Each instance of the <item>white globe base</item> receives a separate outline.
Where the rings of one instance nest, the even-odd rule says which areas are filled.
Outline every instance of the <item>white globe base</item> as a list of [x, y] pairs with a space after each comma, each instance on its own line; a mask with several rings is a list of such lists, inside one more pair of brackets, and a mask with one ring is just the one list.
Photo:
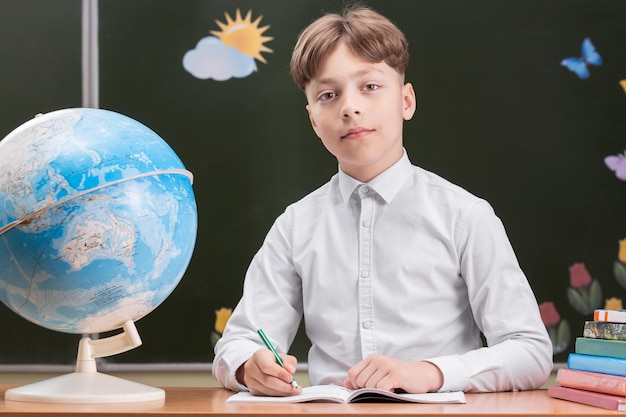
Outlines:
[[164, 400], [166, 394], [162, 389], [138, 383], [98, 372], [88, 372], [84, 373], [74, 372], [31, 384], [9, 389], [5, 394], [5, 400], [25, 402], [50, 403], [118, 403], [152, 401]]
[[13, 401], [47, 403], [122, 403], [164, 400], [165, 396], [164, 390], [97, 372], [95, 359], [124, 352], [141, 345], [141, 340], [133, 321], [129, 320], [122, 325], [123, 331], [119, 334], [102, 339], [93, 340], [87, 337], [81, 339], [79, 345], [75, 372], [19, 387], [12, 388], [6, 391], [4, 400]]

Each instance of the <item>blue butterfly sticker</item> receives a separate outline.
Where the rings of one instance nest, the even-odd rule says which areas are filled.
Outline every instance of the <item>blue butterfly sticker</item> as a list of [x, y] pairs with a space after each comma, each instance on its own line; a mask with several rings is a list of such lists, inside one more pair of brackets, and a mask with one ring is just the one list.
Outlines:
[[589, 38], [585, 38], [582, 44], [582, 57], [574, 57], [562, 59], [561, 64], [577, 75], [581, 79], [586, 79], [590, 77], [588, 65], [598, 66], [602, 65], [602, 58], [591, 42]]

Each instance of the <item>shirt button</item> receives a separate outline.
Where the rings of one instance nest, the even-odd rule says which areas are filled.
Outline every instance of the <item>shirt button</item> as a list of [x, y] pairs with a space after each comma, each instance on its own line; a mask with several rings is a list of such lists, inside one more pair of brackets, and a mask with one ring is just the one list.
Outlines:
[[368, 329], [372, 328], [372, 323], [369, 321], [364, 321], [362, 324], [362, 325], [364, 329]]
[[371, 221], [368, 219], [367, 219], [362, 222], [362, 224], [363, 226], [369, 228], [371, 225]]
[[369, 271], [365, 270], [361, 271], [361, 274], [360, 274], [362, 278], [368, 278], [369, 276]]
[[361, 187], [360, 190], [361, 194], [365, 194], [369, 193], [369, 187], [365, 186]]

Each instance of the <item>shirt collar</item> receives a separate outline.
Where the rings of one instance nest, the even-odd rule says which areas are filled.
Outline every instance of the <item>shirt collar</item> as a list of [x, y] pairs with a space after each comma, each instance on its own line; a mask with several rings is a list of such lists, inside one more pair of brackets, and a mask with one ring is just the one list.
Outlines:
[[[405, 149], [400, 160], [367, 183], [369, 187], [373, 189], [378, 194], [388, 203], [392, 200], [404, 184], [412, 172], [411, 168], [412, 166], [407, 154]], [[338, 178], [339, 182], [339, 189], [344, 202], [348, 202], [355, 189], [363, 183], [346, 174], [339, 166]]]

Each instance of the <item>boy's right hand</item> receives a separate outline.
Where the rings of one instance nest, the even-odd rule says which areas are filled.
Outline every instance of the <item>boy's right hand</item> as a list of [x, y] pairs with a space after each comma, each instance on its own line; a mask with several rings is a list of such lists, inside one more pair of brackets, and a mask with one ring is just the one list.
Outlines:
[[303, 388], [294, 389], [291, 383], [293, 374], [296, 370], [297, 360], [294, 356], [288, 355], [280, 355], [284, 365], [284, 368], [277, 364], [276, 360], [272, 352], [267, 349], [258, 349], [250, 359], [240, 366], [236, 373], [236, 377], [238, 382], [246, 386], [251, 394], [261, 396], [287, 396], [299, 394]]

